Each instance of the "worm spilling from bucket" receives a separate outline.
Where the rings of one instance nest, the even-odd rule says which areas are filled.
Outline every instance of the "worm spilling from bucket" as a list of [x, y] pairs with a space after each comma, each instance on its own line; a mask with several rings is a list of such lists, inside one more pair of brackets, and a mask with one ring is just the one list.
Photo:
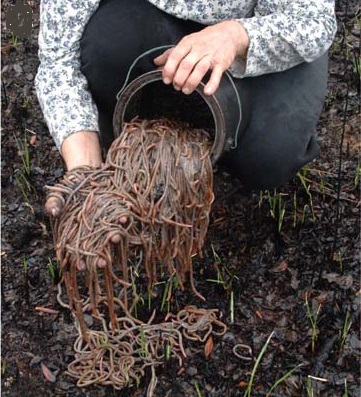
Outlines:
[[[171, 343], [173, 355], [179, 359], [185, 355], [182, 340], [183, 331], [191, 329], [188, 333], [190, 340], [200, 335], [225, 332], [225, 327], [216, 317], [215, 312], [190, 307], [180, 319], [151, 326], [152, 318], [144, 322], [137, 318], [135, 311], [140, 297], [134, 275], [144, 274], [147, 281], [149, 297], [154, 295], [154, 286], [160, 277], [177, 280], [183, 289], [188, 281], [195, 294], [201, 298], [194, 284], [191, 258], [195, 254], [201, 255], [209, 221], [209, 216], [213, 199], [213, 172], [210, 157], [211, 141], [205, 130], [191, 129], [181, 123], [164, 120], [136, 120], [124, 125], [123, 133], [112, 143], [104, 167], [97, 169], [85, 167], [68, 172], [57, 185], [48, 188], [48, 197], [56, 197], [64, 204], [61, 217], [51, 219], [56, 253], [62, 272], [62, 281], [59, 287], [58, 298], [61, 304], [71, 309], [75, 316], [80, 338], [76, 343], [76, 363], [71, 366], [69, 373], [78, 378], [81, 385], [96, 383], [111, 384], [117, 388], [134, 385], [147, 366], [151, 367], [154, 375], [154, 366], [159, 364], [162, 349], [151, 347], [154, 343], [164, 347], [166, 343]], [[128, 373], [121, 376], [120, 363], [99, 364], [96, 351], [102, 337], [106, 346], [112, 334], [113, 345], [128, 337], [122, 359], [127, 356], [129, 362], [125, 363]], [[87, 322], [89, 315], [98, 323], [98, 329], [91, 329]], [[147, 360], [140, 363], [140, 349], [146, 350]], [[163, 343], [157, 342], [157, 330], [163, 331]], [[140, 343], [141, 332], [153, 342]], [[172, 291], [169, 287], [167, 299], [171, 298]], [[93, 345], [93, 353], [85, 352]]]

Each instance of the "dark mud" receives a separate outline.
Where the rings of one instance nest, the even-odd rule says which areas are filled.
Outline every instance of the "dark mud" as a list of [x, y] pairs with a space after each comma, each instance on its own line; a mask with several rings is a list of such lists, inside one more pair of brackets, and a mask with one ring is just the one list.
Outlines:
[[[256, 361], [270, 334], [272, 336], [253, 379], [251, 396], [266, 396], [271, 387], [289, 371], [297, 367], [273, 392], [271, 396], [360, 396], [360, 270], [359, 97], [360, 65], [359, 61], [360, 17], [357, 13], [357, 2], [349, 0], [337, 3], [339, 28], [336, 40], [330, 52], [330, 72], [327, 98], [318, 128], [322, 154], [298, 176], [275, 192], [244, 192], [239, 181], [221, 171], [216, 172], [215, 201], [203, 259], [198, 259], [195, 264], [197, 289], [208, 298], [203, 304], [187, 292], [177, 294], [175, 306], [193, 302], [203, 307], [219, 308], [230, 331], [221, 339], [215, 341], [211, 357], [205, 358], [203, 346], [198, 346], [198, 352], [189, 354], [181, 371], [175, 363], [167, 362], [158, 374], [157, 396], [243, 396]], [[54, 183], [63, 173], [62, 161], [42, 120], [33, 85], [37, 64], [38, 2], [28, 1], [33, 9], [34, 24], [31, 38], [15, 40], [5, 28], [4, 13], [11, 2], [2, 2], [2, 158], [2, 225], [1, 270], [2, 340], [1, 377], [2, 395], [35, 397], [58, 396], [79, 397], [146, 396], [146, 378], [138, 389], [119, 391], [104, 387], [78, 388], [64, 372], [73, 355], [72, 344], [76, 335], [70, 314], [56, 302], [57, 274], [50, 271], [56, 266], [49, 223], [43, 211], [44, 185]], [[252, 360], [241, 359], [234, 354], [233, 347], [238, 343], [248, 345], [252, 350], [241, 352]], [[58, 314], [48, 314], [38, 311], [37, 306], [57, 310]], [[54, 377], [51, 382], [44, 376], [44, 364]]]

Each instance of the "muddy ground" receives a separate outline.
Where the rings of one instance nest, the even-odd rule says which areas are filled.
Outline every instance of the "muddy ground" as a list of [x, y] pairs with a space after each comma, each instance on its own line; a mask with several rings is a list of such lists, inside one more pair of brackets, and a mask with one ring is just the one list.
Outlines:
[[[360, 189], [359, 81], [361, 68], [359, 56], [360, 22], [356, 1], [337, 1], [338, 33], [330, 54], [330, 71], [327, 97], [318, 128], [321, 156], [290, 182], [273, 192], [243, 192], [239, 180], [218, 171], [215, 176], [215, 200], [203, 259], [195, 261], [197, 289], [209, 298], [204, 304], [186, 291], [178, 296], [180, 303], [193, 303], [206, 308], [218, 308], [229, 328], [228, 334], [215, 341], [211, 356], [206, 359], [202, 347], [188, 356], [181, 372], [174, 363], [166, 363], [158, 372], [157, 396], [244, 396], [255, 362], [270, 335], [274, 332], [251, 382], [252, 396], [266, 396], [273, 385], [288, 373], [288, 377], [272, 391], [272, 396], [359, 396], [361, 392], [360, 381]], [[33, 10], [33, 30], [30, 39], [17, 39], [5, 29], [5, 12], [11, 1], [3, 1], [2, 6], [2, 148], [1, 155], [2, 177], [2, 207], [1, 286], [2, 329], [1, 383], [3, 396], [26, 397], [66, 396], [77, 397], [145, 396], [147, 376], [138, 388], [115, 392], [111, 387], [77, 388], [74, 381], [64, 373], [73, 356], [72, 344], [76, 335], [70, 314], [56, 302], [57, 274], [50, 271], [56, 266], [49, 222], [43, 211], [44, 185], [55, 183], [63, 172], [63, 164], [43, 121], [33, 87], [37, 64], [38, 1], [28, 1]], [[233, 348], [237, 342], [250, 346], [249, 361], [234, 356]], [[58, 314], [47, 314], [36, 308], [45, 307], [56, 310]]]

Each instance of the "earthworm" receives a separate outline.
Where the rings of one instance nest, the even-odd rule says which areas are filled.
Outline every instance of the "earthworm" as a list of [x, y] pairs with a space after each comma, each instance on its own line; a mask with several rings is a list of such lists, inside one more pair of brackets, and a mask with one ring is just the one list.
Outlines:
[[[193, 306], [185, 307], [179, 315], [158, 324], [152, 324], [155, 317], [154, 310], [148, 322], [136, 318], [135, 309], [140, 296], [135, 289], [138, 280], [130, 277], [129, 262], [138, 263], [139, 278], [145, 276], [148, 282], [148, 294], [155, 296], [153, 287], [158, 278], [165, 277], [170, 284], [175, 276], [183, 289], [187, 276], [194, 295], [205, 300], [195, 287], [191, 255], [197, 253], [201, 256], [209, 221], [209, 215], [214, 198], [213, 189], [213, 172], [210, 158], [211, 138], [205, 131], [191, 128], [178, 122], [162, 119], [158, 120], [135, 120], [125, 124], [121, 135], [115, 139], [108, 152], [104, 166], [100, 168], [84, 167], [69, 171], [54, 187], [47, 186], [48, 196], [59, 199], [63, 207], [60, 217], [51, 219], [55, 249], [63, 275], [57, 296], [59, 303], [73, 311], [79, 335], [74, 345], [75, 359], [69, 366], [68, 373], [76, 379], [81, 387], [93, 384], [111, 385], [116, 389], [137, 385], [147, 369], [151, 370], [151, 379], [148, 389], [148, 397], [154, 394], [157, 381], [154, 369], [168, 358], [176, 358], [180, 365], [186, 356], [184, 344], [187, 340], [204, 343], [210, 334], [218, 336], [226, 332], [226, 326], [218, 319], [215, 310], [198, 309]], [[94, 330], [86, 324], [84, 313], [91, 311], [96, 325]], [[173, 291], [170, 287], [166, 298], [169, 302]], [[68, 302], [63, 301], [63, 285]]]
[[[253, 359], [252, 352], [252, 348], [249, 346], [244, 344], [240, 344], [240, 343], [233, 346], [233, 354], [237, 357], [245, 361], [252, 361]], [[248, 352], [249, 356], [245, 356], [240, 354], [237, 350], [242, 349]]]
[[[77, 386], [82, 387], [92, 384], [98, 384], [103, 385], [110, 384], [120, 389], [126, 386], [133, 386], [143, 376], [146, 367], [150, 367], [153, 374], [156, 367], [163, 363], [163, 359], [177, 358], [182, 366], [182, 357], [185, 358], [184, 337], [187, 339], [196, 340], [195, 335], [206, 328], [210, 330], [207, 334], [213, 333], [213, 322], [218, 321], [214, 310], [199, 309], [194, 306], [189, 306], [181, 310], [182, 316], [168, 315], [163, 323], [155, 324], [135, 324], [129, 317], [120, 317], [116, 319], [119, 326], [115, 332], [110, 332], [103, 318], [103, 331], [88, 331], [88, 342], [80, 334], [74, 343], [75, 359], [68, 367], [68, 374], [77, 379]], [[151, 390], [156, 383], [156, 377], [151, 382]], [[189, 330], [186, 335], [183, 330]], [[171, 346], [167, 351], [167, 344]], [[165, 357], [166, 353], [170, 357]], [[227, 332], [225, 328], [223, 333]]]

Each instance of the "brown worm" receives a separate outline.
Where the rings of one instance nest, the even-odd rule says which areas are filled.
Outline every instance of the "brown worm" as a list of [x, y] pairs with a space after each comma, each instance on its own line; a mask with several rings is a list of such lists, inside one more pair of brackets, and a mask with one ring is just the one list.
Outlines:
[[[167, 322], [152, 324], [155, 313], [145, 322], [138, 319], [135, 312], [140, 296], [137, 291], [137, 280], [129, 264], [138, 262], [138, 277], [147, 277], [148, 293], [155, 297], [153, 288], [158, 278], [165, 278], [171, 287], [175, 276], [183, 289], [188, 276], [191, 289], [200, 299], [205, 299], [195, 288], [191, 255], [197, 253], [201, 256], [213, 198], [213, 172], [210, 157], [211, 139], [205, 131], [190, 128], [182, 123], [164, 120], [135, 120], [125, 125], [122, 133], [111, 145], [104, 166], [100, 168], [83, 167], [67, 172], [62, 180], [53, 187], [47, 186], [48, 196], [59, 199], [63, 205], [61, 217], [51, 219], [56, 254], [63, 274], [57, 297], [61, 305], [73, 310], [79, 335], [74, 345], [75, 359], [69, 366], [68, 373], [78, 379], [78, 387], [93, 384], [111, 385], [116, 389], [137, 385], [149, 366], [152, 374], [148, 395], [153, 395], [156, 384], [155, 367], [164, 363], [165, 359], [175, 358], [181, 364], [185, 354], [185, 339], [204, 343], [210, 334], [221, 335], [226, 332], [226, 326], [217, 319], [216, 311], [187, 307]], [[98, 326], [93, 329], [86, 324], [86, 312], [90, 312]], [[173, 290], [170, 286], [165, 300], [170, 301]]]

